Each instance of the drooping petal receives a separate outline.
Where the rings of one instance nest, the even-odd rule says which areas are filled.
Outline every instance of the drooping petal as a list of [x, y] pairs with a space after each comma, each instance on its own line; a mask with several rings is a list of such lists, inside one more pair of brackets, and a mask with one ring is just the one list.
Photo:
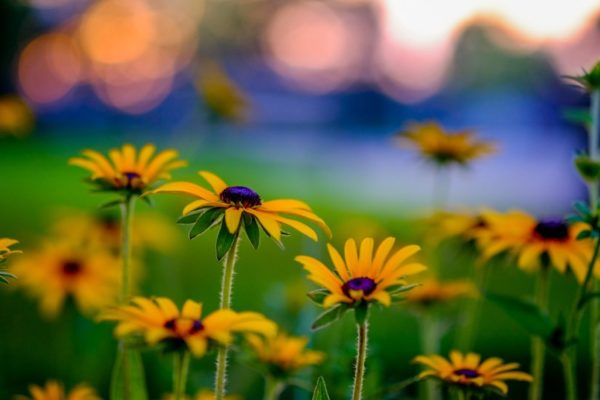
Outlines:
[[216, 194], [219, 194], [229, 186], [220, 178], [216, 175], [210, 172], [206, 171], [199, 171], [198, 173], [201, 177], [205, 179], [213, 189]]
[[211, 201], [219, 201], [218, 197], [213, 193], [206, 189], [198, 185], [192, 183], [186, 182], [172, 182], [163, 185], [153, 191], [153, 193], [167, 193], [184, 194], [194, 196], [204, 200]]
[[258, 221], [271, 237], [278, 241], [281, 239], [281, 229], [280, 225], [273, 217], [273, 216], [267, 213], [258, 211], [253, 209], [246, 209], [245, 211], [257, 217]]
[[279, 199], [275, 200], [265, 201], [262, 206], [270, 211], [279, 212], [285, 212], [289, 210], [298, 209], [310, 211], [310, 207], [305, 203], [299, 200], [291, 199]]
[[308, 237], [314, 241], [318, 241], [318, 237], [316, 232], [311, 228], [307, 225], [298, 221], [283, 217], [279, 215], [273, 217], [278, 221], [291, 227]]
[[230, 233], [233, 234], [238, 231], [243, 210], [240, 208], [230, 207], [225, 210], [225, 222]]

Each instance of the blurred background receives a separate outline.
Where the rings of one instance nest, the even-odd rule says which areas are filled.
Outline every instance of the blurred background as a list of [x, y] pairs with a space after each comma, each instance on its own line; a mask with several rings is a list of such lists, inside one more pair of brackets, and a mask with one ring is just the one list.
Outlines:
[[[17, 237], [26, 253], [47, 238], [57, 218], [66, 213], [95, 212], [108, 196], [92, 194], [83, 183], [84, 173], [67, 165], [68, 158], [89, 147], [104, 151], [128, 141], [140, 145], [149, 142], [178, 149], [191, 166], [175, 174], [178, 179], [198, 180], [196, 169], [212, 170], [230, 183], [253, 186], [265, 199], [287, 197], [304, 199], [332, 226], [338, 246], [348, 237], [396, 235], [406, 242], [420, 240], [418, 219], [431, 210], [435, 171], [415, 154], [397, 147], [391, 137], [410, 122], [436, 120], [450, 130], [471, 129], [499, 146], [496, 154], [450, 173], [449, 207], [523, 208], [539, 216], [560, 216], [567, 213], [573, 200], [586, 198], [585, 189], [571, 164], [576, 150], [586, 147], [585, 129], [567, 118], [589, 103], [584, 93], [563, 78], [590, 68], [600, 57], [600, 7], [595, 0], [446, 0], [278, 0], [0, 0], [0, 236]], [[35, 301], [15, 289], [0, 287], [0, 399], [25, 392], [27, 385], [55, 377], [70, 384], [87, 380], [106, 396], [114, 348], [109, 324], [97, 324], [68, 306], [55, 320], [40, 318]], [[299, 253], [322, 254], [322, 247], [291, 236], [284, 252], [266, 240], [258, 253], [243, 244], [234, 304], [238, 309], [260, 309], [295, 333], [306, 334], [317, 311], [303, 296], [309, 286], [293, 257]], [[145, 267], [140, 292], [150, 295], [168, 295], [180, 302], [190, 297], [204, 301], [209, 309], [216, 307], [220, 269], [214, 258], [214, 233], [190, 242], [181, 226], [156, 230], [176, 244], [170, 251], [137, 249]], [[415, 317], [401, 309], [376, 313], [372, 331], [370, 386], [381, 387], [404, 379], [417, 371], [408, 361], [420, 351]], [[528, 337], [509, 319], [490, 304], [490, 319], [482, 322], [475, 350], [487, 354], [527, 363]], [[315, 335], [313, 345], [321, 350], [336, 349], [321, 372], [335, 383], [334, 396], [342, 398], [351, 377], [354, 334], [350, 317], [337, 327]], [[170, 361], [157, 354], [146, 354], [150, 386], [157, 399], [170, 388]], [[262, 391], [259, 375], [242, 363], [233, 369], [232, 390], [257, 399]], [[534, 286], [521, 272], [507, 267], [492, 278], [492, 287], [524, 294]], [[185, 200], [165, 197], [152, 209], [140, 203], [139, 214], [154, 213], [171, 224]], [[189, 390], [211, 385], [213, 360], [209, 357], [193, 364]], [[447, 276], [461, 276], [468, 262], [452, 249], [441, 250], [454, 264]], [[569, 300], [573, 283], [557, 276], [557, 307]], [[288, 398], [308, 398], [303, 390], [285, 392]], [[548, 387], [562, 391], [560, 379], [547, 379]], [[548, 373], [559, 374], [559, 365], [552, 359]], [[526, 388], [517, 386], [515, 398]]]

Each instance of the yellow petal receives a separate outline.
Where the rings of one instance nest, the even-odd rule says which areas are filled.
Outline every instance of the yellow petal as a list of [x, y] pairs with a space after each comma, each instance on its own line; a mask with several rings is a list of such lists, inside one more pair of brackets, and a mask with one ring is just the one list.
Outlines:
[[371, 294], [371, 295], [367, 296], [367, 300], [375, 300], [385, 306], [390, 306], [391, 302], [391, 297], [387, 291], [383, 290], [378, 290]]
[[348, 271], [343, 259], [339, 253], [331, 244], [327, 244], [328, 251], [331, 259], [338, 274], [342, 279], [343, 281], [347, 281], [350, 279]]
[[206, 171], [199, 171], [199, 175], [203, 177], [209, 184], [213, 189], [215, 193], [219, 194], [228, 187], [226, 183], [220, 178], [216, 175], [210, 172]]
[[243, 210], [234, 207], [230, 207], [225, 210], [225, 221], [228, 229], [231, 234], [233, 234], [238, 231]]
[[381, 276], [384, 276], [395, 270], [398, 266], [408, 258], [420, 251], [420, 247], [416, 245], [410, 245], [403, 247], [394, 253], [392, 257], [387, 261], [381, 271]]
[[368, 276], [377, 276], [381, 270], [386, 258], [393, 247], [395, 243], [395, 238], [391, 237], [388, 237], [379, 245], [375, 253], [372, 264], [370, 269], [367, 273]]
[[310, 207], [305, 203], [301, 201], [293, 199], [279, 199], [275, 200], [265, 201], [262, 206], [270, 211], [279, 212], [284, 212], [288, 210], [295, 209], [301, 209], [305, 210], [310, 211]]
[[338, 303], [351, 303], [354, 301], [353, 300], [342, 294], [337, 293], [333, 293], [324, 298], [322, 305], [325, 308], [329, 308]]
[[349, 239], [345, 242], [344, 251], [346, 265], [352, 277], [358, 277], [357, 273], [358, 271], [358, 254], [357, 247], [356, 243], [354, 239]]
[[155, 145], [150, 144], [146, 144], [140, 151], [139, 156], [139, 158], [137, 162], [137, 171], [141, 171], [145, 170], [146, 167], [148, 162], [154, 153], [156, 149]]
[[266, 213], [257, 211], [253, 209], [246, 209], [245, 211], [256, 216], [259, 222], [269, 235], [278, 241], [281, 239], [281, 229], [279, 223], [270, 215]]
[[318, 241], [318, 237], [315, 231], [307, 225], [302, 223], [298, 221], [283, 217], [279, 215], [273, 217], [278, 221], [291, 227], [308, 237], [314, 241]]
[[163, 185], [153, 191], [153, 193], [167, 193], [184, 194], [194, 196], [204, 200], [211, 201], [219, 201], [218, 197], [213, 193], [206, 189], [198, 185], [192, 183], [186, 182], [172, 182]]
[[192, 300], [187, 300], [184, 304], [181, 315], [184, 318], [196, 319], [194, 320], [200, 319], [202, 312], [202, 304], [194, 301]]

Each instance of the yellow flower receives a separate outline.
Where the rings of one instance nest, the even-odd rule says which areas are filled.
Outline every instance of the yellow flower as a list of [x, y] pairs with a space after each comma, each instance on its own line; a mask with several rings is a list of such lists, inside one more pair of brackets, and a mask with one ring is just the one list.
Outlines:
[[120, 265], [118, 259], [109, 250], [102, 246], [84, 245], [77, 241], [63, 240], [58, 240], [52, 243], [47, 242], [38, 251], [32, 251], [11, 266], [11, 272], [15, 273], [19, 278], [17, 285], [21, 286], [35, 297], [39, 298], [41, 311], [46, 317], [53, 317], [60, 311], [67, 297], [72, 297], [82, 312], [90, 314], [110, 304], [116, 299], [119, 287], [120, 275]]
[[24, 396], [17, 396], [16, 400], [100, 400], [100, 397], [96, 393], [94, 389], [85, 384], [79, 384], [68, 393], [65, 393], [63, 385], [56, 381], [51, 380], [46, 383], [45, 387], [41, 387], [36, 385], [30, 385], [29, 390], [32, 397]]
[[24, 102], [21, 98], [15, 95], [0, 96], [0, 136], [7, 134], [19, 137], [27, 136], [34, 128], [34, 115], [28, 104]]
[[274, 373], [288, 373], [311, 365], [315, 365], [321, 363], [325, 356], [324, 352], [307, 350], [306, 346], [308, 342], [308, 337], [295, 337], [279, 332], [277, 336], [267, 337], [267, 338], [252, 334], [245, 336], [248, 342], [256, 354], [259, 360], [270, 366]]
[[508, 387], [505, 381], [510, 380], [515, 380], [531, 382], [533, 378], [529, 374], [515, 370], [519, 367], [519, 364], [513, 363], [504, 364], [502, 359], [498, 358], [489, 358], [482, 362], [480, 355], [473, 353], [469, 353], [465, 355], [457, 351], [451, 351], [449, 360], [437, 355], [431, 355], [427, 356], [421, 355], [416, 357], [413, 361], [429, 368], [419, 374], [420, 379], [431, 377], [437, 378], [452, 385], [465, 388], [476, 389], [493, 389], [499, 391], [505, 395], [508, 393]]
[[[182, 400], [215, 400], [216, 398], [214, 392], [205, 389], [197, 392], [195, 396], [191, 397], [192, 396], [184, 396]], [[242, 397], [235, 395], [226, 395], [223, 400], [242, 400]], [[163, 397], [163, 400], [175, 400], [175, 395], [170, 394]]]
[[162, 179], [170, 179], [170, 171], [188, 165], [185, 161], [176, 159], [178, 155], [177, 151], [170, 149], [160, 152], [153, 158], [156, 149], [154, 145], [146, 144], [137, 154], [135, 146], [126, 143], [121, 149], [110, 149], [108, 159], [100, 153], [90, 149], [82, 151], [83, 157], [77, 157], [69, 159], [69, 164], [78, 166], [88, 170], [92, 173], [91, 180], [107, 190], [125, 191], [138, 194], [142, 192], [155, 182]]
[[424, 224], [427, 228], [427, 232], [426, 237], [432, 244], [436, 244], [444, 240], [459, 237], [468, 242], [481, 237], [480, 231], [485, 229], [485, 222], [480, 215], [467, 212], [460, 212], [438, 211], [425, 219]]
[[230, 234], [237, 234], [242, 223], [246, 226], [246, 231], [256, 247], [256, 243], [253, 241], [250, 227], [255, 225], [257, 220], [267, 234], [279, 243], [282, 233], [282, 223], [317, 241], [318, 237], [316, 233], [311, 227], [287, 216], [303, 218], [317, 224], [331, 237], [331, 232], [322, 219], [312, 212], [309, 206], [302, 201], [291, 199], [272, 200], [263, 202], [258, 193], [246, 186], [229, 186], [217, 176], [207, 171], [200, 171], [199, 174], [209, 183], [213, 191], [190, 182], [178, 182], [168, 183], [156, 189], [154, 193], [164, 192], [188, 195], [198, 198], [183, 209], [183, 215], [187, 215], [200, 209], [205, 216], [210, 214], [212, 222], [206, 229], [218, 223], [219, 219], [224, 213], [223, 224]]
[[10, 256], [14, 254], [20, 254], [23, 252], [19, 250], [11, 250], [10, 247], [18, 243], [18, 241], [13, 239], [7, 238], [0, 238], [0, 263], [6, 259]]
[[243, 121], [247, 118], [248, 102], [244, 94], [236, 84], [231, 80], [217, 63], [213, 62], [207, 62], [202, 65], [200, 74], [195, 83], [196, 88], [208, 110], [215, 116], [224, 120], [238, 122]]
[[[506, 213], [488, 211], [482, 214], [486, 222], [487, 230], [481, 233], [482, 237], [481, 245], [484, 258], [489, 258], [507, 250], [517, 255], [517, 263], [520, 268], [526, 271], [535, 271], [542, 265], [542, 261], [545, 257], [559, 272], [564, 273], [569, 269], [571, 270], [579, 282], [583, 282], [593, 253], [592, 239], [576, 240], [577, 235], [584, 229], [584, 224], [567, 225], [563, 220], [549, 219], [538, 219], [522, 211], [510, 211]], [[600, 276], [600, 269], [597, 264], [594, 271], [596, 276]]]
[[121, 337], [133, 334], [141, 334], [148, 345], [155, 345], [161, 342], [172, 348], [186, 347], [196, 357], [204, 356], [210, 340], [222, 345], [227, 345], [231, 343], [235, 332], [246, 333], [258, 333], [264, 335], [274, 335], [277, 328], [275, 324], [260, 314], [252, 312], [244, 312], [238, 313], [228, 309], [218, 310], [202, 318], [202, 304], [187, 299], [180, 313], [176, 305], [170, 299], [161, 297], [150, 299], [136, 296], [129, 305], [114, 307], [104, 312], [100, 318], [104, 320], [119, 321], [115, 331], [116, 336]]
[[328, 293], [322, 302], [323, 307], [328, 308], [338, 303], [357, 304], [376, 301], [386, 306], [391, 305], [391, 297], [390, 293], [395, 287], [408, 285], [402, 278], [424, 271], [427, 267], [418, 263], [412, 263], [404, 264], [404, 261], [419, 251], [420, 247], [416, 245], [405, 246], [396, 251], [392, 256], [388, 257], [395, 242], [395, 238], [387, 237], [378, 247], [373, 256], [374, 241], [371, 237], [362, 240], [359, 251], [354, 239], [347, 240], [345, 244], [344, 259], [332, 245], [328, 244], [329, 255], [335, 268], [335, 273], [318, 260], [309, 256], [299, 256], [295, 258], [310, 274], [308, 278], [326, 289]]
[[477, 289], [473, 283], [465, 280], [459, 280], [442, 282], [434, 278], [430, 278], [422, 282], [422, 285], [406, 293], [405, 297], [408, 302], [419, 306], [426, 307], [445, 303], [457, 299], [467, 297], [474, 297], [478, 295]]
[[490, 143], [474, 139], [474, 132], [465, 131], [454, 133], [448, 133], [443, 130], [441, 126], [434, 122], [418, 124], [411, 124], [406, 131], [399, 133], [396, 137], [403, 143], [407, 143], [415, 147], [420, 152], [422, 157], [439, 165], [445, 165], [454, 163], [464, 165], [475, 159], [495, 152], [495, 147]]

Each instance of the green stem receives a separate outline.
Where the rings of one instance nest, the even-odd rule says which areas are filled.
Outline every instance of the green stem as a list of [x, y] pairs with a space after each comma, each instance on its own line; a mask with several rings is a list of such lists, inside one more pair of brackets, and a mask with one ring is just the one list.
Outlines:
[[277, 400], [285, 387], [285, 383], [281, 380], [277, 379], [270, 375], [265, 376], [265, 391], [264, 400]]
[[577, 394], [576, 379], [575, 370], [573, 367], [573, 362], [569, 353], [569, 351], [564, 351], [560, 358], [563, 369], [563, 373], [565, 381], [565, 400], [577, 400]]
[[175, 400], [183, 400], [185, 397], [185, 392], [187, 379], [189, 368], [190, 357], [190, 353], [186, 351], [174, 353], [174, 360], [173, 389], [175, 397]]
[[[465, 312], [466, 316], [464, 322], [458, 332], [458, 336], [456, 340], [456, 347], [463, 351], [471, 351], [477, 330], [477, 324], [481, 310], [482, 302], [480, 296], [469, 301], [465, 308], [466, 308]], [[488, 281], [488, 268], [484, 265], [479, 266], [475, 264], [474, 269], [474, 276], [473, 280], [476, 287], [480, 293], [485, 293]]]
[[440, 209], [444, 209], [447, 207], [448, 203], [450, 188], [450, 179], [449, 169], [445, 169], [448, 167], [438, 166], [435, 172], [433, 194], [433, 204], [434, 208]]
[[[237, 255], [237, 251], [239, 240], [239, 234], [236, 234], [234, 241], [224, 260], [224, 268], [220, 296], [220, 309], [229, 309], [231, 305], [231, 298], [233, 283], [234, 269]], [[226, 377], [228, 350], [228, 346], [221, 346], [218, 351], [216, 364], [215, 385], [215, 400], [223, 400], [225, 395]]]
[[122, 242], [121, 254], [122, 270], [121, 269], [122, 277], [120, 295], [119, 301], [122, 305], [128, 301], [130, 294], [130, 269], [132, 249], [131, 248], [132, 226], [135, 201], [135, 196], [128, 196], [122, 204], [121, 202], [121, 212], [122, 224], [121, 228]]
[[[529, 395], [529, 400], [542, 400], [543, 382], [543, 377], [545, 354], [545, 344], [544, 339], [536, 336], [532, 338], [532, 355], [531, 374], [533, 377], [533, 381], [530, 386]], [[536, 289], [536, 304], [542, 312], [547, 312], [548, 308], [548, 287], [549, 269], [545, 265], [541, 270]]]
[[366, 321], [361, 324], [357, 324], [357, 352], [355, 370], [353, 389], [352, 400], [362, 400], [362, 393], [365, 370], [365, 366], [367, 353], [368, 331], [368, 322]]
[[[433, 315], [424, 314], [421, 319], [421, 328], [422, 346], [423, 354], [431, 355], [431, 354], [439, 354], [439, 346], [441, 338], [440, 325]], [[424, 400], [437, 400], [441, 399], [441, 394], [438, 383], [429, 378], [428, 380], [423, 381], [420, 387], [420, 398]]]

